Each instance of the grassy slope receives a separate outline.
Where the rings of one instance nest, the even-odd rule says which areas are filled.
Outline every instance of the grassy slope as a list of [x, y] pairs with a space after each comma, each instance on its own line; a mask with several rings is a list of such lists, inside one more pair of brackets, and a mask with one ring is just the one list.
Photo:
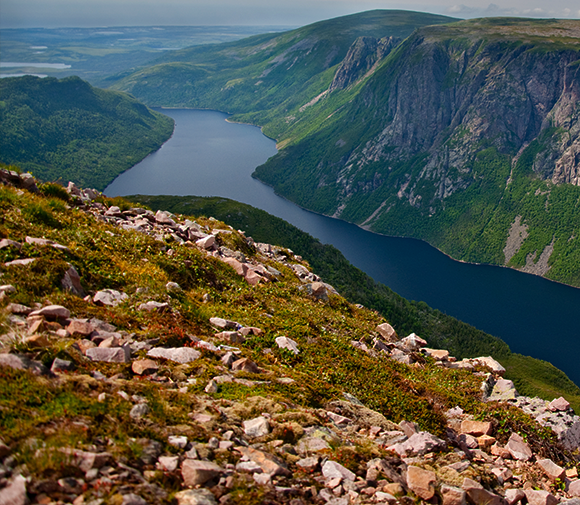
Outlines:
[[0, 162], [19, 165], [23, 169], [32, 171], [39, 178], [45, 180], [71, 180], [85, 187], [93, 187], [102, 190], [118, 175], [160, 147], [171, 135], [173, 128], [173, 120], [149, 109], [139, 102], [123, 93], [98, 89], [74, 76], [60, 80], [52, 78], [42, 79], [30, 76], [0, 79]]
[[322, 244], [317, 240], [281, 219], [274, 217], [259, 209], [224, 198], [157, 196], [137, 195], [127, 199], [141, 202], [155, 209], [164, 209], [185, 214], [213, 216], [226, 222], [237, 229], [242, 229], [256, 240], [275, 244], [289, 248], [306, 259], [323, 279], [337, 288], [340, 293], [350, 301], [376, 310], [392, 323], [401, 336], [414, 331], [427, 339], [431, 346], [449, 349], [451, 354], [460, 358], [484, 355], [493, 355], [507, 368], [507, 378], [514, 380], [521, 394], [551, 398], [565, 394], [569, 401], [580, 407], [580, 389], [569, 380], [565, 374], [547, 362], [512, 353], [503, 341], [429, 307], [424, 303], [405, 300], [387, 287], [374, 281], [360, 270], [349, 263], [339, 251], [332, 246]]

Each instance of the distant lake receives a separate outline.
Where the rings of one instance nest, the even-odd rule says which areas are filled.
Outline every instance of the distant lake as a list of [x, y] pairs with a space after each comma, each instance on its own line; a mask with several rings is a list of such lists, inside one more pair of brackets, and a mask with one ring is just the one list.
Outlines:
[[68, 65], [60, 63], [33, 63], [11, 62], [0, 62], [0, 68], [33, 68], [56, 69], [66, 69], [71, 68], [71, 65]]
[[466, 264], [454, 261], [426, 243], [418, 240], [387, 237], [370, 233], [351, 224], [307, 211], [274, 194], [273, 190], [250, 176], [254, 169], [276, 153], [275, 142], [265, 137], [257, 127], [226, 122], [227, 113], [203, 110], [156, 109], [176, 119], [175, 134], [161, 149], [118, 177], [104, 192], [109, 196], [136, 194], [157, 194], [211, 196], [227, 197], [255, 206], [284, 219], [321, 240], [338, 248], [350, 262], [407, 299], [423, 301], [427, 304], [504, 340], [513, 351], [549, 361], [562, 370], [580, 386], [580, 326], [577, 321], [580, 310], [580, 290], [506, 268]]

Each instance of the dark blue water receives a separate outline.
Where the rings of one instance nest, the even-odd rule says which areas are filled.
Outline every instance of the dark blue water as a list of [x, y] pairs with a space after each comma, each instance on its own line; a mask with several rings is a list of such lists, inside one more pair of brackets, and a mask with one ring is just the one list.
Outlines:
[[454, 261], [422, 241], [381, 236], [367, 232], [353, 225], [306, 211], [275, 195], [272, 189], [251, 178], [254, 169], [276, 153], [275, 143], [253, 126], [226, 123], [227, 114], [213, 111], [162, 109], [164, 113], [176, 119], [176, 127], [173, 137], [157, 152], [117, 178], [105, 191], [106, 195], [151, 194], [218, 196], [230, 198], [255, 206], [284, 219], [321, 240], [338, 248], [350, 262], [406, 298], [424, 301], [429, 305], [501, 338], [508, 343], [513, 351], [549, 361], [566, 372], [571, 379], [580, 385], [580, 290], [505, 268], [466, 264]]

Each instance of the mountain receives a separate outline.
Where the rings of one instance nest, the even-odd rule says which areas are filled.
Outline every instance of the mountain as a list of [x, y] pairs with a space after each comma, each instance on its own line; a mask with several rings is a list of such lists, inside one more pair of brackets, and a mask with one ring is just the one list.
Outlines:
[[89, 185], [102, 190], [118, 175], [132, 166], [157, 149], [172, 135], [173, 121], [168, 117], [153, 111], [124, 93], [96, 88], [75, 76], [61, 79], [25, 76], [0, 79], [0, 161], [32, 171], [36, 176], [44, 180], [54, 181], [63, 178], [85, 185]]
[[308, 262], [287, 248], [255, 241], [214, 217], [155, 212], [122, 199], [107, 199], [93, 190], [39, 183], [28, 175], [0, 170], [1, 245], [0, 332], [0, 503], [209, 504], [232, 504], [411, 503], [419, 500], [499, 503], [519, 497], [531, 503], [564, 503], [579, 493], [577, 476], [580, 420], [564, 397], [548, 401], [518, 395], [499, 363], [488, 357], [457, 361], [444, 349], [427, 348], [423, 339], [414, 333], [406, 337], [375, 311], [349, 302], [319, 278]]
[[[510, 266], [580, 287], [580, 237], [578, 158], [578, 121], [580, 22], [572, 20], [538, 20], [502, 18], [461, 21], [444, 18], [434, 20], [401, 11], [374, 11], [315, 24], [281, 35], [267, 35], [227, 45], [197, 48], [166, 56], [173, 59], [143, 70], [117, 83], [147, 103], [214, 108], [236, 113], [232, 119], [262, 125], [266, 135], [276, 138], [281, 152], [256, 170], [255, 176], [274, 187], [278, 193], [309, 209], [355, 223], [375, 232], [423, 239], [459, 260]], [[341, 42], [323, 42], [329, 33]]]

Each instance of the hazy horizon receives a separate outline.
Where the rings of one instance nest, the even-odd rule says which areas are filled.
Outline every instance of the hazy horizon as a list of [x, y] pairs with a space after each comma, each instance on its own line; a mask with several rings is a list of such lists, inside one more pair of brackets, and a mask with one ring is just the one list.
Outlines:
[[155, 0], [89, 0], [81, 2], [77, 0], [3, 0], [0, 22], [0, 28], [52, 28], [134, 26], [284, 26], [301, 26], [322, 20], [374, 9], [398, 9], [425, 12], [462, 18], [508, 16], [580, 19], [580, 9], [575, 1], [563, 0], [553, 0], [549, 4], [544, 0], [511, 0], [499, 6], [478, 0], [468, 0], [464, 3], [458, 4], [453, 0], [424, 0], [420, 3], [405, 3], [365, 0], [299, 0], [285, 4], [277, 4], [264, 0], [248, 0], [242, 3], [231, 0], [168, 0], [162, 3]]

